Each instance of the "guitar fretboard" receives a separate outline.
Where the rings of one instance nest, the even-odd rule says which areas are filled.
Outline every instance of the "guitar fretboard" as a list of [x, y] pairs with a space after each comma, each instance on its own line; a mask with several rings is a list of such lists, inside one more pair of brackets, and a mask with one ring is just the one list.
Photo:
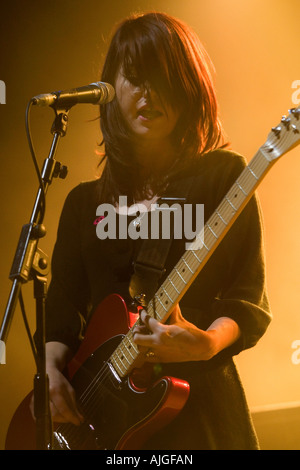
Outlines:
[[[258, 185], [272, 166], [274, 162], [268, 158], [268, 148], [261, 147], [249, 164], [244, 169], [215, 211], [205, 225], [202, 231], [180, 259], [174, 268], [165, 280], [147, 306], [147, 313], [160, 322], [165, 323], [173, 309], [183, 296], [215, 250], [247, 203], [250, 199]], [[117, 373], [122, 377], [126, 376], [132, 369], [136, 360], [140, 354], [133, 340], [133, 327], [127, 334], [112, 355], [110, 360]]]

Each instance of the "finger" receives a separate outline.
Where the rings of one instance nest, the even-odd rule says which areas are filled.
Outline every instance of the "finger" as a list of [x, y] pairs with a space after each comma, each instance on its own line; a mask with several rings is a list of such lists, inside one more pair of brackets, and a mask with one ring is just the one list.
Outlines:
[[132, 331], [133, 335], [138, 334], [136, 333], [143, 334], [149, 334], [149, 329], [144, 325], [139, 325], [141, 326], [136, 325], [133, 329]]
[[145, 325], [149, 330], [149, 328], [148, 324], [149, 326], [150, 315], [146, 312], [148, 311], [142, 310], [140, 314], [140, 318], [143, 325]]
[[143, 309], [140, 316], [142, 321], [149, 330], [149, 331], [153, 332], [159, 323], [144, 310]]
[[140, 353], [141, 351], [142, 353], [141, 347], [148, 348], [152, 346], [153, 346], [154, 342], [152, 336], [152, 335], [147, 334], [135, 333], [133, 337], [134, 342], [139, 346]]
[[52, 397], [50, 405], [53, 415], [53, 419], [58, 422], [69, 422], [75, 425], [81, 424], [84, 420], [84, 418], [78, 410], [75, 397], [75, 393], [73, 389], [65, 389], [62, 394], [58, 394]]
[[63, 400], [58, 400], [50, 402], [50, 408], [52, 415], [54, 421], [57, 422], [67, 423], [71, 423], [77, 426], [81, 424], [83, 419], [83, 417], [75, 410], [70, 407], [66, 401], [62, 399]]

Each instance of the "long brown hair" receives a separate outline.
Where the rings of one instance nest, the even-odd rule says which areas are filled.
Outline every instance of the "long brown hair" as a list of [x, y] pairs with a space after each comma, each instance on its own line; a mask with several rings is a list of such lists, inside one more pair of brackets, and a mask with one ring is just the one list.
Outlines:
[[[121, 23], [113, 36], [104, 64], [101, 80], [114, 85], [121, 66], [126, 77], [131, 77], [133, 67], [138, 80], [142, 84], [149, 83], [173, 107], [180, 110], [180, 117], [172, 135], [175, 152], [173, 165], [166, 175], [154, 178], [146, 183], [155, 191], [159, 191], [175, 173], [182, 170], [191, 160], [219, 146], [223, 137], [222, 127], [218, 115], [218, 105], [210, 70], [213, 65], [195, 32], [181, 21], [164, 13], [151, 12], [132, 16]], [[102, 175], [102, 199], [116, 201], [121, 194], [128, 196], [131, 201], [147, 197], [146, 184], [139, 177], [139, 168], [131, 150], [131, 136], [119, 109], [118, 101], [114, 99], [111, 103], [100, 107], [100, 122], [105, 152], [105, 165]]]

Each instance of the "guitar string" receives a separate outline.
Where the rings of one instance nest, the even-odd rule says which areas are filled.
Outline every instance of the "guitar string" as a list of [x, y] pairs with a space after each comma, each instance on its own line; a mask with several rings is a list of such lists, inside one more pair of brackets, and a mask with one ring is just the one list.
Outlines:
[[[79, 399], [79, 403], [83, 405], [84, 413], [87, 415], [89, 415], [93, 408], [93, 402], [91, 402], [97, 391], [99, 393], [99, 384], [102, 384], [109, 376], [111, 372], [108, 368], [108, 366], [106, 363], [100, 370], [93, 379], [88, 386], [83, 392]], [[76, 426], [69, 423], [64, 423], [59, 425], [55, 432], [61, 434], [66, 437], [67, 442], [71, 444], [74, 437], [80, 433], [81, 426]], [[96, 395], [99, 401], [104, 395], [102, 390], [101, 393]]]

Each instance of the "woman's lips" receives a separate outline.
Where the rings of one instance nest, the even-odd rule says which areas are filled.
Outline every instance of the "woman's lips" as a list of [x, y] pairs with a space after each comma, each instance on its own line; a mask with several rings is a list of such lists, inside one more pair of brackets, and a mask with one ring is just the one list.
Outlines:
[[154, 109], [149, 109], [145, 108], [138, 111], [138, 117], [139, 117], [143, 120], [152, 120], [162, 115], [163, 114], [159, 111]]

